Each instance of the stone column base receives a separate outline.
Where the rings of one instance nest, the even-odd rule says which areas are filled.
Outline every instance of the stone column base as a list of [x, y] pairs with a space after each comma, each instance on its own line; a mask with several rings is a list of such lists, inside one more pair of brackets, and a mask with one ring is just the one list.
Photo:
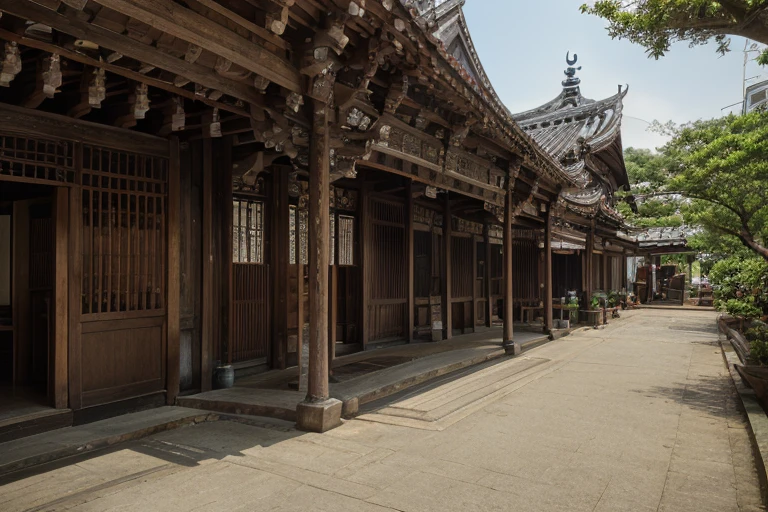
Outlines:
[[342, 402], [332, 398], [322, 402], [302, 402], [298, 404], [296, 412], [297, 416], [296, 425], [298, 429], [310, 432], [323, 433], [341, 425]]
[[516, 356], [522, 354], [522, 348], [520, 344], [511, 340], [507, 341], [504, 341], [502, 345], [507, 355]]

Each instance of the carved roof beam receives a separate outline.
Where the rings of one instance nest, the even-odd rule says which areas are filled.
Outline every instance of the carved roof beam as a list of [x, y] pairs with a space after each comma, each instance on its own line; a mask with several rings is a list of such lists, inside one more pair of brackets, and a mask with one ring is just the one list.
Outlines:
[[[195, 63], [176, 58], [157, 49], [81, 20], [59, 14], [30, 2], [17, 2], [13, 0], [0, 0], [0, 9], [22, 18], [42, 23], [77, 39], [88, 40], [102, 47], [115, 51], [132, 59], [152, 65], [192, 81], [212, 90], [216, 90], [240, 100], [257, 105], [264, 106], [263, 97], [246, 84], [218, 76], [211, 69]], [[105, 62], [100, 66], [109, 71], [192, 99], [198, 99], [210, 103], [208, 98], [202, 98], [171, 83], [149, 77], [118, 65]], [[21, 36], [0, 30], [0, 37], [17, 41], [21, 44], [53, 53], [57, 52], [66, 58], [87, 64], [94, 64], [95, 60], [84, 54], [73, 52], [39, 40]], [[241, 114], [244, 110], [242, 107], [220, 104], [216, 105]], [[191, 55], [196, 53], [193, 48]]]
[[294, 92], [301, 92], [300, 77], [298, 71], [287, 61], [236, 33], [228, 30], [222, 30], [222, 26], [200, 14], [171, 0], [91, 0], [122, 14], [148, 24], [157, 29], [206, 49], [219, 56], [229, 60]]

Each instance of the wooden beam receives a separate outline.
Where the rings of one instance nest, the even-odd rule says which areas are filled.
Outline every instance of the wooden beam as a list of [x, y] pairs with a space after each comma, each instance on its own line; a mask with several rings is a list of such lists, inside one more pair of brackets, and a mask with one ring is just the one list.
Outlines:
[[69, 310], [68, 294], [69, 290], [69, 189], [65, 187], [58, 187], [55, 192], [54, 243], [55, 274], [54, 291], [54, 330], [52, 395], [54, 408], [61, 409], [68, 407], [68, 372]]
[[88, 142], [107, 147], [167, 158], [169, 156], [167, 140], [133, 131], [117, 129], [109, 126], [84, 121], [74, 120], [64, 116], [37, 111], [0, 103], [0, 123], [6, 130], [19, 134], [51, 137], [55, 139], [67, 139]]
[[280, 85], [293, 92], [301, 93], [301, 78], [298, 70], [288, 62], [241, 36], [228, 30], [196, 12], [170, 0], [97, 0], [98, 3], [115, 11], [143, 22], [157, 29], [206, 49]]
[[[160, 51], [154, 47], [81, 20], [62, 15], [31, 2], [19, 2], [15, 0], [0, 0], [0, 10], [18, 17], [44, 24], [58, 31], [80, 39], [88, 40], [128, 57], [184, 77], [207, 88], [217, 90], [238, 99], [257, 105], [263, 105], [263, 97], [253, 88], [244, 83], [219, 76], [210, 69], [199, 64], [191, 63]], [[42, 42], [19, 36], [2, 30], [2, 37], [17, 41], [24, 45], [53, 52], [58, 52], [61, 56], [92, 65], [94, 58], [84, 62], [85, 56]], [[166, 89], [172, 87], [171, 91], [183, 95], [178, 88], [169, 83], [160, 81], [106, 62], [97, 62], [104, 69], [155, 87]], [[200, 96], [192, 94], [191, 99], [203, 100]]]
[[285, 50], [290, 50], [292, 45], [268, 30], [256, 24], [237, 14], [214, 0], [188, 0], [188, 2], [196, 3], [209, 9], [223, 16], [243, 28], [253, 33], [265, 41]]
[[170, 161], [168, 177], [168, 207], [167, 218], [168, 228], [167, 301], [167, 345], [166, 400], [169, 405], [173, 405], [180, 390], [180, 259], [181, 255], [180, 234], [180, 147], [178, 137], [172, 137], [170, 141]]
[[210, 106], [215, 107], [243, 116], [249, 116], [248, 112], [244, 109], [218, 101], [214, 101], [177, 86], [165, 81], [149, 77], [144, 74], [104, 61], [98, 61], [85, 55], [56, 46], [52, 44], [19, 35], [0, 29], [0, 39], [17, 41], [20, 45], [52, 53], [56, 53], [69, 60], [91, 66], [99, 66], [112, 73], [135, 81], [144, 83], [155, 88], [163, 90], [194, 101], [199, 101]]

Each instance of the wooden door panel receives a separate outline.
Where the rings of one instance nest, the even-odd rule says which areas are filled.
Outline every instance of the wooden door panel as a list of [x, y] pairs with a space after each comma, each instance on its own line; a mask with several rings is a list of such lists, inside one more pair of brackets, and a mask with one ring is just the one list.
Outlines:
[[405, 229], [405, 209], [403, 203], [389, 200], [371, 199], [371, 209], [369, 249], [370, 253], [370, 267], [367, 271], [369, 282], [369, 310], [367, 330], [371, 341], [402, 337], [406, 335], [408, 318], [407, 309], [407, 267]]
[[233, 321], [231, 341], [231, 362], [235, 363], [249, 361], [267, 357], [271, 336], [270, 289], [270, 266], [257, 264], [233, 264]]

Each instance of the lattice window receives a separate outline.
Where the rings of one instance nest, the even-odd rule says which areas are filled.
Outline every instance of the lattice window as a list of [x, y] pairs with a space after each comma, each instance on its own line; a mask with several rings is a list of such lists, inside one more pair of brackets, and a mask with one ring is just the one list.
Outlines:
[[264, 264], [264, 214], [264, 202], [242, 199], [233, 199], [233, 263], [249, 263]]
[[[330, 258], [330, 265], [350, 266], [354, 265], [355, 240], [354, 236], [355, 218], [351, 216], [331, 213], [329, 222]], [[299, 264], [308, 265], [308, 210], [291, 205], [289, 211], [289, 264], [297, 264], [297, 254], [299, 254]], [[338, 262], [337, 259], [337, 246], [338, 248]]]
[[34, 179], [73, 183], [76, 175], [73, 144], [69, 142], [43, 139], [36, 139], [18, 136], [0, 136], [0, 175]]
[[355, 250], [355, 238], [354, 234], [355, 222], [355, 217], [344, 215], [338, 215], [338, 237], [339, 259], [338, 264], [342, 266], [351, 266], [355, 264], [354, 256]]
[[166, 229], [167, 159], [83, 145], [82, 193], [83, 223], [82, 251], [83, 257], [82, 314], [112, 313], [149, 310], [160, 310], [165, 307]]

